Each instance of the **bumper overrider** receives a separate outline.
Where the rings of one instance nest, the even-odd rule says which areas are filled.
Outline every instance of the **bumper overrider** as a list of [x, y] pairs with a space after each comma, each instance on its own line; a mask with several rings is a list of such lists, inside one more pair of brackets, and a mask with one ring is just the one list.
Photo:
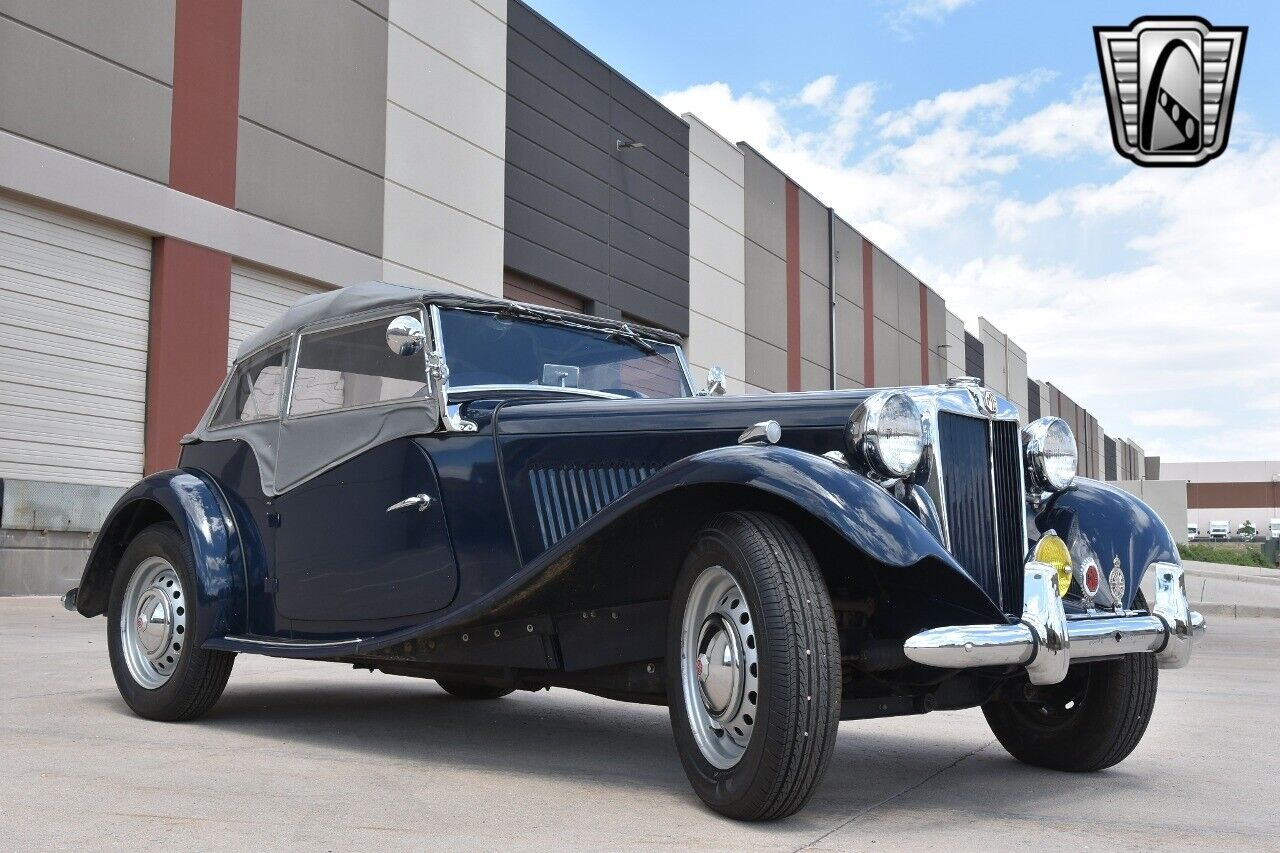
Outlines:
[[1150, 613], [1128, 612], [1067, 616], [1056, 590], [1056, 572], [1051, 566], [1031, 560], [1024, 567], [1024, 605], [1020, 623], [1011, 624], [938, 627], [909, 637], [904, 644], [905, 655], [912, 661], [929, 666], [951, 669], [1000, 666], [1025, 666], [1031, 684], [1048, 685], [1063, 682], [1072, 662], [1136, 653], [1154, 653], [1160, 668], [1178, 668], [1188, 664], [1193, 644], [1203, 636], [1206, 624], [1200, 613], [1191, 610], [1186, 597], [1182, 566], [1157, 561], [1150, 569], [1155, 572], [1155, 601]]

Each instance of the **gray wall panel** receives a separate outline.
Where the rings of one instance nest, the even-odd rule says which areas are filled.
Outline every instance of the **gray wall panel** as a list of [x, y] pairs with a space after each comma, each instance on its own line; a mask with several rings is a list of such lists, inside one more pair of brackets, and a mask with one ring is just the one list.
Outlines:
[[[689, 293], [688, 126], [519, 1], [508, 4], [506, 265], [524, 274], [604, 304], [627, 315], [687, 334]], [[642, 141], [645, 148], [617, 150], [619, 137]]]
[[[872, 266], [873, 303], [874, 315], [896, 329], [899, 325], [899, 303], [898, 290], [899, 266], [880, 249], [874, 247]], [[877, 367], [877, 380], [880, 373]]]
[[781, 348], [749, 335], [746, 338], [746, 367], [748, 384], [774, 392], [782, 392], [787, 390], [787, 375], [786, 352]]
[[109, 3], [92, 0], [0, 0], [0, 15], [7, 15], [92, 53], [167, 84], [172, 85], [173, 46], [176, 0], [113, 0]]
[[861, 384], [865, 376], [863, 336], [863, 311], [861, 307], [837, 295], [836, 301], [837, 319], [837, 368], [839, 373]]
[[[830, 368], [830, 320], [829, 291], [826, 285], [815, 280], [807, 274], [801, 273], [800, 280], [801, 334], [801, 357], [821, 367]], [[825, 387], [829, 387], [829, 378]]]
[[[786, 278], [785, 261], [751, 241], [746, 241], [746, 291], [745, 295], [746, 333], [785, 349], [787, 340], [786, 325]], [[760, 384], [748, 376], [748, 381], [754, 384]]]
[[828, 281], [830, 264], [830, 252], [828, 234], [828, 210], [802, 188], [798, 194], [799, 205], [800, 269], [825, 287]]
[[920, 315], [920, 282], [906, 270], [899, 266], [897, 270], [898, 274], [898, 329], [907, 336], [919, 342], [921, 334]]
[[861, 307], [863, 299], [862, 237], [850, 226], [837, 218], [836, 225], [836, 247], [838, 256], [835, 276], [837, 294], [856, 305]]
[[0, 17], [0, 128], [158, 182], [168, 181], [171, 113], [171, 89], [166, 85], [111, 63], [96, 55], [61, 42], [24, 24]]
[[741, 146], [744, 153], [746, 205], [745, 216], [745, 236], [781, 258], [786, 255], [785, 236], [785, 176], [748, 146]]
[[236, 193], [237, 207], [246, 212], [373, 255], [382, 255], [384, 184], [382, 178], [309, 148], [270, 130], [259, 127], [242, 119], [239, 128]]
[[387, 22], [351, 0], [244, 0], [241, 45], [240, 116], [380, 176], [384, 168], [386, 114]]

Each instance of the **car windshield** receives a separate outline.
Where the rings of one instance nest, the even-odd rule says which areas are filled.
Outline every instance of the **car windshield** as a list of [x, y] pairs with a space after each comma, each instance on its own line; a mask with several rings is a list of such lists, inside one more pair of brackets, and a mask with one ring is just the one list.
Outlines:
[[440, 312], [442, 338], [451, 389], [472, 386], [533, 386], [582, 389], [631, 397], [662, 398], [691, 396], [678, 351], [674, 346], [620, 330], [580, 328], [540, 320], [461, 309], [445, 309]]

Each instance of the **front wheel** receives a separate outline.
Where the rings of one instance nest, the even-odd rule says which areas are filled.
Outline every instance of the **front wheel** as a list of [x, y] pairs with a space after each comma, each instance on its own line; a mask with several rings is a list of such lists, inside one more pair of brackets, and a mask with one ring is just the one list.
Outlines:
[[716, 516], [697, 536], [685, 560], [672, 597], [668, 635], [667, 670], [670, 717], [681, 762], [696, 792], [713, 810], [740, 820], [768, 820], [792, 815], [804, 806], [821, 780], [833, 751], [839, 720], [841, 679], [839, 642], [832, 605], [816, 559], [794, 527], [774, 515], [754, 512], [731, 512]]
[[1097, 771], [1113, 766], [1127, 757], [1139, 743], [1149, 723], [1157, 694], [1158, 672], [1153, 653], [1127, 655], [1121, 659], [1073, 666], [1062, 684], [1037, 689], [1029, 698], [1034, 701], [1001, 699], [988, 702], [981, 707], [994, 735], [1012, 756], [1025, 763], [1046, 768], [1077, 772]]

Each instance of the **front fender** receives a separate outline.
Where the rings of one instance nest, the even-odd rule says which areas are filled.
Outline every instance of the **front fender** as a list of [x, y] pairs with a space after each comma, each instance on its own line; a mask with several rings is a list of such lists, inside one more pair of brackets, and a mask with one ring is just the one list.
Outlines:
[[625, 511], [632, 502], [643, 502], [647, 497], [676, 488], [695, 485], [740, 485], [758, 489], [789, 501], [824, 522], [870, 558], [885, 565], [901, 569], [931, 558], [954, 564], [953, 558], [909, 509], [876, 484], [821, 456], [781, 446], [746, 445], [716, 448], [680, 460], [652, 477], [619, 503], [618, 509]]
[[1118, 558], [1125, 580], [1124, 608], [1131, 607], [1143, 576], [1150, 565], [1158, 561], [1182, 564], [1177, 546], [1163, 521], [1147, 504], [1129, 493], [1100, 481], [1077, 478], [1075, 487], [1052, 497], [1035, 517], [1035, 526], [1042, 533], [1052, 529], [1065, 537], [1076, 526], [1099, 559], [1104, 579]]
[[109, 513], [89, 555], [76, 598], [76, 611], [87, 617], [106, 613], [116, 566], [133, 537], [150, 524], [167, 521], [175, 524], [193, 553], [200, 624], [206, 627], [212, 637], [243, 630], [246, 599], [245, 568], [239, 530], [217, 484], [204, 473], [191, 470], [170, 470], [149, 475], [126, 492]]

